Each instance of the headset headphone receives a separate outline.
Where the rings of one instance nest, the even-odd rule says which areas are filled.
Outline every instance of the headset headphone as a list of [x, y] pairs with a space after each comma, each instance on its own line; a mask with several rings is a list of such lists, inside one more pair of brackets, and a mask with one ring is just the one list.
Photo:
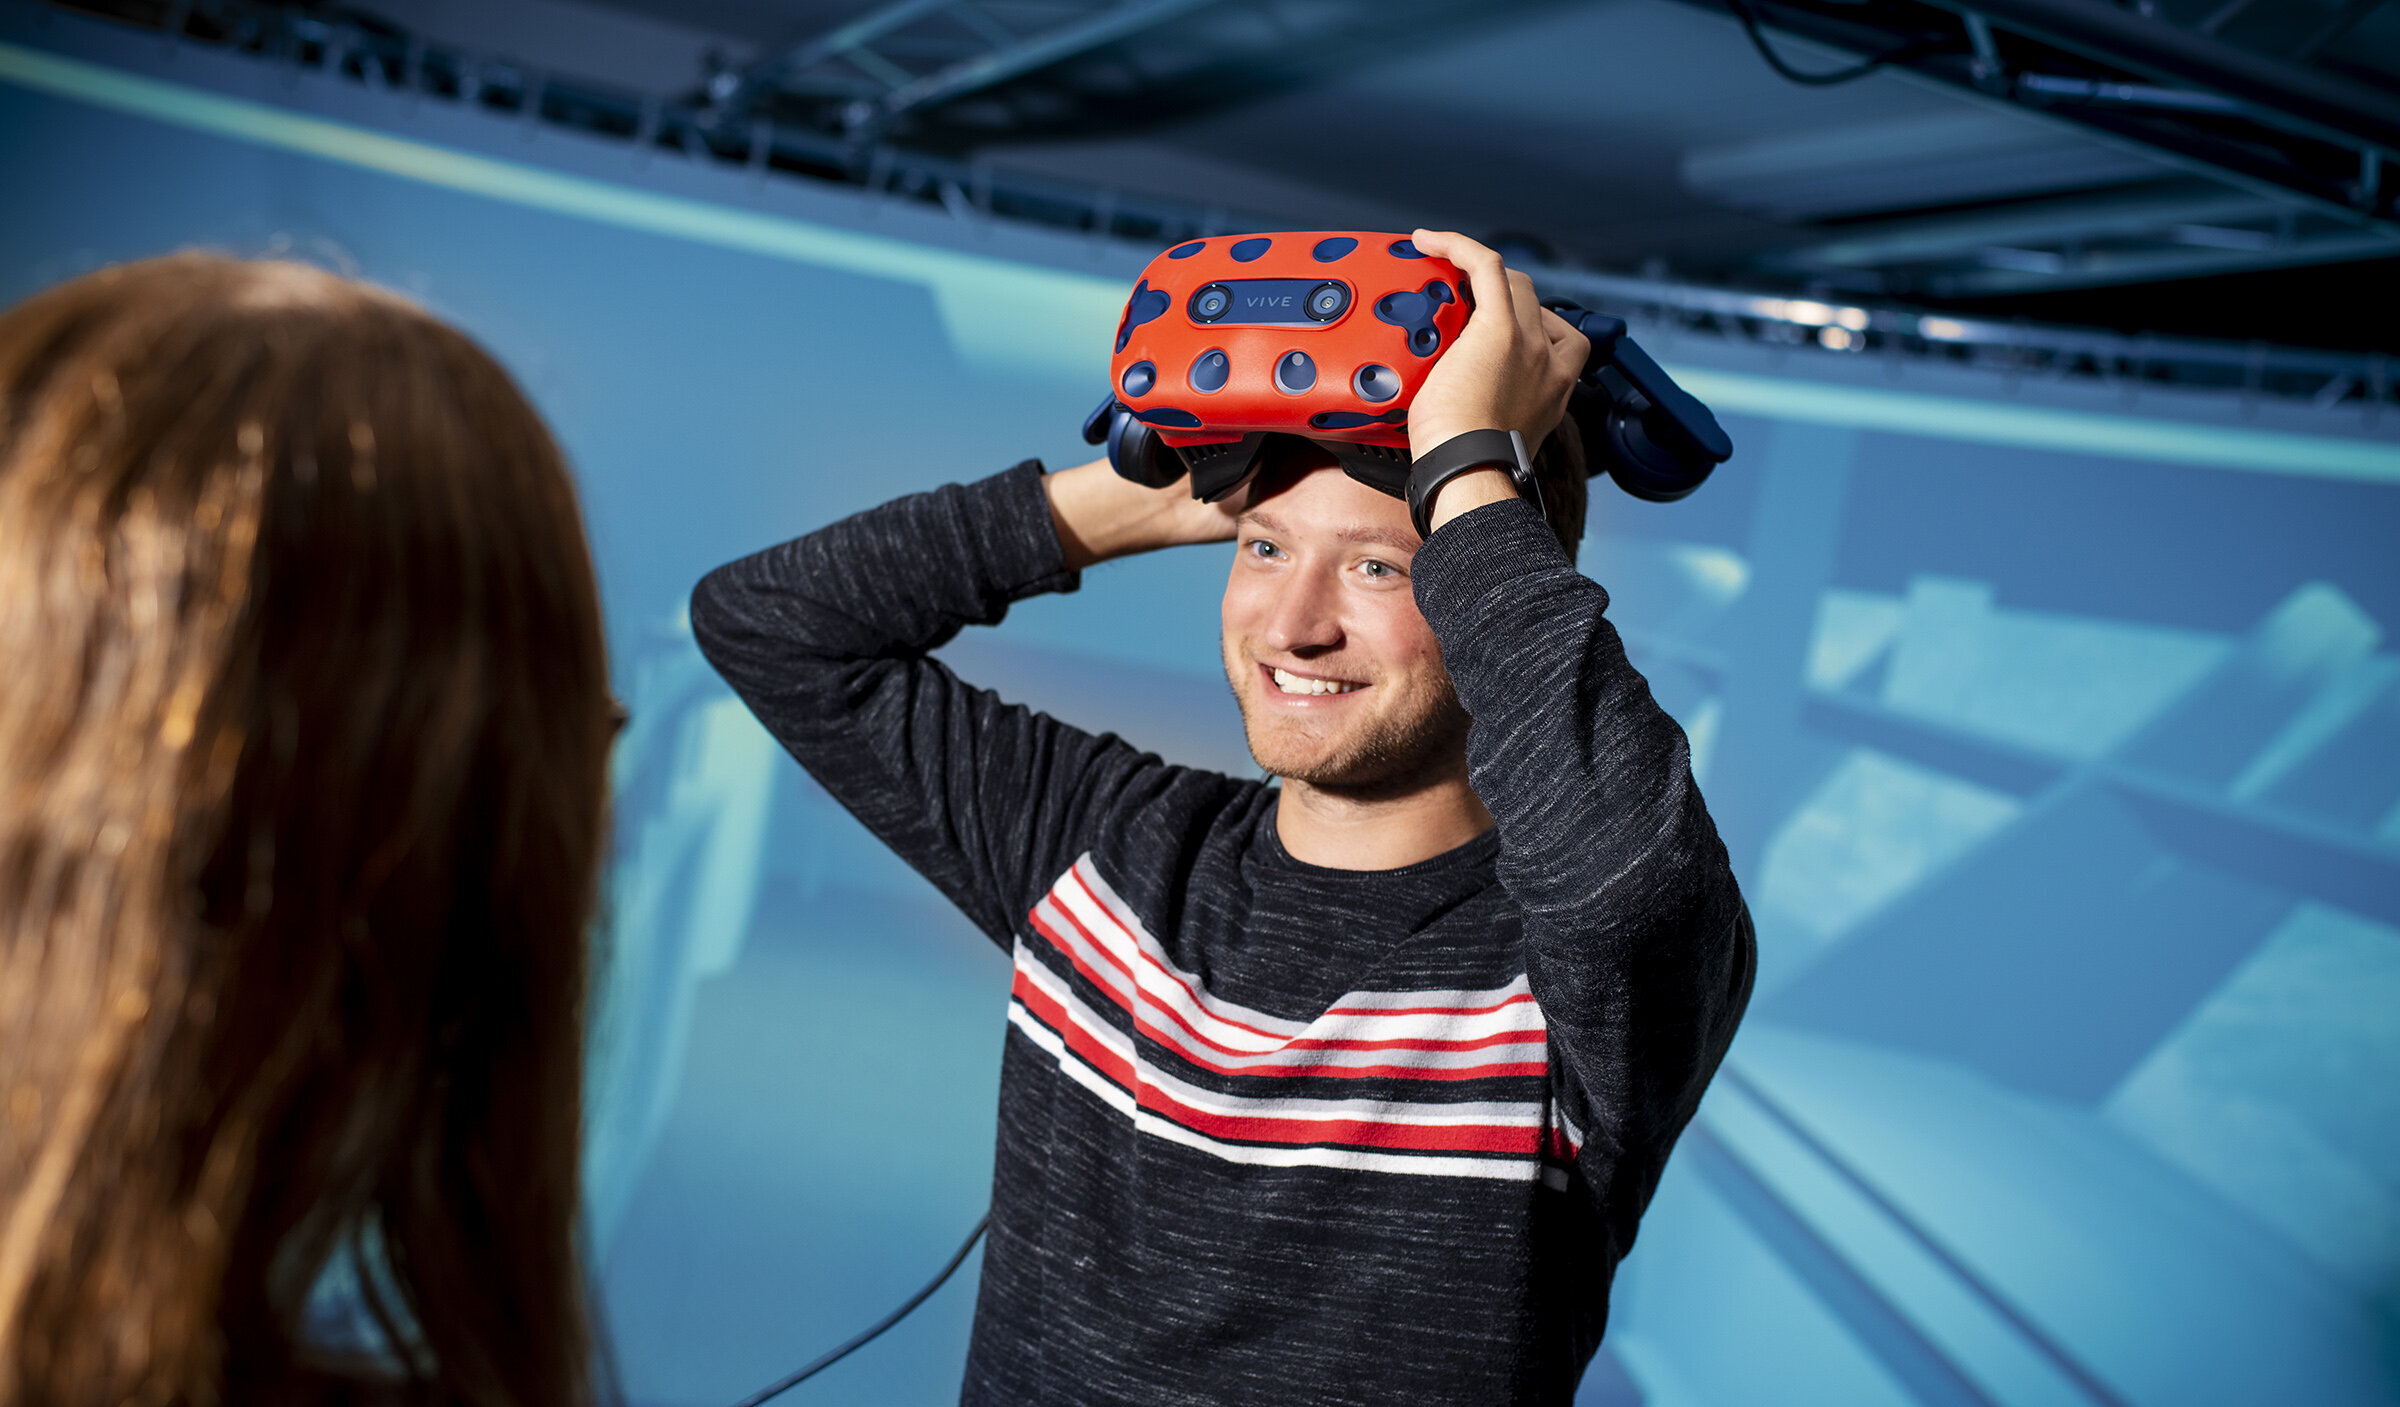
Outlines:
[[[1245, 484], [1276, 437], [1300, 438], [1331, 454], [1351, 478], [1403, 498], [1411, 466], [1405, 424], [1408, 406], [1431, 365], [1467, 323], [1472, 294], [1456, 266], [1420, 253], [1405, 237], [1361, 231], [1216, 237], [1175, 246], [1151, 262], [1129, 298], [1112, 356], [1112, 390], [1082, 426], [1086, 443], [1103, 446], [1117, 474], [1148, 487], [1164, 488], [1189, 474], [1195, 498], [1218, 501]], [[1581, 430], [1589, 473], [1605, 473], [1636, 498], [1664, 502], [1688, 496], [1732, 452], [1731, 442], [1706, 406], [1681, 389], [1627, 334], [1624, 321], [1554, 299], [1543, 304], [1586, 335], [1592, 350], [1567, 408]]]

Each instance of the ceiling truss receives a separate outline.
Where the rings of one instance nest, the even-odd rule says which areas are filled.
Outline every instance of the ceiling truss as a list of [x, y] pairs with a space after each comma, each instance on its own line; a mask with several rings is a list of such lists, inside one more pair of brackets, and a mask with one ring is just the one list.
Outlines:
[[2252, 0], [2225, 0], [2195, 24], [2177, 23], [2153, 3], [2124, 8], [2101, 0], [1722, 0], [1748, 22], [1861, 57], [1861, 68], [1900, 68], [1967, 95], [2144, 150], [2202, 182], [2164, 183], [2152, 191], [1913, 218], [1841, 230], [1822, 244], [1778, 252], [1761, 264], [1856, 290], [1971, 297], [2400, 255], [2400, 97], [2374, 82], [2311, 61], [2388, 0], [2352, 0], [2285, 54], [2238, 46], [2223, 35]]
[[[1795, 306], [1883, 307], [1857, 329], [1778, 319], [1776, 294], [1723, 293], [1752, 309], [1728, 320], [1698, 287], [1655, 308], [1743, 336], [1985, 364], [1987, 347], [2079, 375], [2105, 362], [2131, 381], [2243, 387], [2258, 394], [2379, 405], [2393, 394], [2381, 362], [2366, 357], [2263, 365], [2243, 345], [2146, 339], [2103, 356], [2081, 343], [2054, 356], [2027, 348], [2067, 336], [2007, 323], [2005, 339], [1975, 321], [1934, 316], [1935, 326], [1970, 329], [1966, 336], [1917, 337], [1905, 305], [2379, 257], [2396, 253], [2391, 147], [2400, 125], [2393, 100], [2283, 112], [2264, 100], [2320, 76], [2288, 59], [2231, 58], [2204, 47], [2241, 19], [2250, 0], [2218, 0], [2212, 13], [2178, 27], [2180, 48], [2103, 63], [2085, 55], [2137, 17], [2094, 0], [1939, 0], [1744, 0], [1773, 28], [1868, 57], [1907, 47], [1909, 66], [1984, 96], [2084, 124], [2104, 105], [2104, 120], [2177, 124], [2217, 143], [2241, 143], [2277, 180], [2237, 181], [2195, 157], [2195, 176], [2141, 186], [1892, 218], [1843, 221], [1752, 260], [1753, 286], [1809, 291]], [[1078, 44], [1085, 60], [1150, 39], [1181, 46], [1192, 23], [1232, 25], [1250, 0], [896, 0], [834, 31], [795, 37], [761, 62], [676, 93], [632, 93], [443, 44], [362, 10], [253, 0], [50, 0], [179, 36], [630, 143], [639, 162], [659, 155], [852, 186], [876, 198], [937, 204], [961, 220], [1013, 220], [1151, 246], [1232, 229], [1308, 226], [1308, 211], [1212, 208], [1155, 194], [1007, 171], [966, 151], [933, 149], [905, 137], [907, 121], [954, 110], [977, 93], [1055, 82]], [[1363, 23], [1364, 7], [1408, 8], [1427, 25], [1463, 0], [1323, 0], [1327, 25]], [[2291, 51], [2322, 49], [2336, 22], [2354, 27], [2387, 0], [2349, 0]], [[819, 121], [829, 102], [874, 105], [863, 122]], [[1675, 288], [1659, 278], [1625, 281], [1626, 287]], [[2311, 199], [2294, 198], [2302, 178], [2318, 181]], [[2066, 22], [2108, 16], [2090, 33]]]
[[910, 115], [998, 87], [1014, 79], [1136, 35], [1213, 4], [1218, 0], [1078, 0], [1046, 8], [1035, 23], [1015, 28], [984, 0], [895, 0], [829, 30], [802, 35], [748, 69], [712, 78], [708, 93], [722, 115], [738, 120], [771, 108], [778, 101], [830, 108], [842, 133], [857, 139], [879, 138]]
[[[513, 120], [551, 124], [627, 145], [637, 163], [668, 155], [731, 168], [843, 182], [880, 198], [936, 205], [964, 223], [1007, 220], [1087, 233], [1101, 250], [1114, 239], [1155, 246], [1235, 228], [1290, 228], [1271, 213], [1207, 210], [1091, 187], [1012, 175], [981, 163], [875, 143], [859, 162], [851, 139], [765, 122], [731, 125], [703, 98], [629, 94], [427, 40], [384, 22], [226, 0], [160, 6], [151, 28], [173, 26], [174, 41], [207, 43], [365, 84], [478, 108]], [[1529, 268], [1544, 291], [1685, 332], [1768, 345], [2111, 385], [2130, 398], [2146, 387], [2225, 391], [2375, 417], [2400, 411], [2400, 394], [2385, 356], [2165, 337], [2131, 337], [2085, 329], [1982, 320], [1863, 300], [1796, 298], [1561, 268]]]

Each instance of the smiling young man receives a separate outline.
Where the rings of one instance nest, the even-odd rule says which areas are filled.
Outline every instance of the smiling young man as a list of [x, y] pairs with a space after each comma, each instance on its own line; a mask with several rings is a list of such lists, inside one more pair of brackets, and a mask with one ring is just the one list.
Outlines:
[[[895, 502], [716, 571], [695, 592], [693, 624], [709, 657], [798, 760], [1013, 956], [992, 1222], [962, 1400], [974, 1404], [1565, 1403], [1602, 1336], [1612, 1273], [1747, 1001], [1754, 956], [1749, 920], [1689, 770], [1685, 739], [1626, 660], [1599, 587], [1571, 565], [1580, 513], [1542, 514], [1495, 468], [1449, 479], [1420, 542], [1407, 508], [1300, 447], [1278, 456], [1245, 493], [1217, 506], [1127, 483], [1102, 462], [1044, 476], [1037, 465]], [[996, 624], [1014, 599], [1076, 586], [1081, 567], [1130, 553], [1231, 538], [1236, 544], [1223, 604], [1223, 661], [1266, 783], [1186, 769], [973, 690], [925, 655], [967, 624]], [[1492, 252], [1459, 236], [1418, 231], [1416, 245], [1468, 274], [1478, 310], [1410, 407], [1417, 456], [1471, 430], [1515, 430], [1536, 445], [1557, 426], [1585, 347]]]

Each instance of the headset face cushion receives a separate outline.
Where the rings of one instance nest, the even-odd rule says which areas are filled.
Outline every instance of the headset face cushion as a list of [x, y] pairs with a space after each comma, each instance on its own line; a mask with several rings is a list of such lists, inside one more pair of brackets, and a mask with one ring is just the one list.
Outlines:
[[[1213, 502], [1227, 497], [1254, 478], [1271, 450], [1306, 447], [1323, 456], [1321, 463], [1342, 468], [1352, 479], [1396, 498], [1405, 498], [1410, 461], [1406, 451], [1318, 438], [1260, 432], [1245, 436], [1240, 441], [1182, 447], [1164, 452], [1172, 456], [1178, 467], [1165, 473], [1168, 484], [1186, 470], [1191, 474], [1194, 497]], [[1126, 478], [1136, 477], [1120, 468]]]
[[1257, 432], [1232, 442], [1184, 446], [1172, 452], [1190, 471], [1193, 496], [1203, 501], [1216, 502], [1228, 497], [1251, 479], [1265, 454], [1270, 436]]
[[1404, 499], [1411, 465], [1410, 457], [1406, 450], [1378, 452], [1379, 447], [1354, 445], [1335, 441], [1317, 441], [1322, 447], [1333, 453], [1346, 474], [1358, 482], [1391, 496]]

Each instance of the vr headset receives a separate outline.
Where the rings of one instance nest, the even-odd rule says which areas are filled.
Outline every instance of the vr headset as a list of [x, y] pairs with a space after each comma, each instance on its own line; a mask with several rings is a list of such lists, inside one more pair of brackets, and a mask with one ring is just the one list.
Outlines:
[[[1084, 423], [1085, 442], [1106, 447], [1111, 464], [1125, 479], [1162, 489], [1189, 474], [1195, 498], [1216, 502], [1246, 483], [1277, 435], [1303, 439], [1330, 453], [1353, 479], [1402, 498], [1411, 466], [1406, 423], [1408, 408], [1434, 362], [1462, 331], [1471, 312], [1472, 294], [1462, 271], [1394, 234], [1351, 231], [1218, 236], [1177, 245], [1150, 262], [1129, 298], [1114, 341], [1111, 393]], [[1592, 351], [1567, 408], [1582, 434], [1590, 473], [1605, 473], [1637, 498], [1663, 502], [1686, 497], [1732, 454], [1732, 444], [1705, 405], [1685, 392], [1627, 336], [1625, 322], [1561, 301], [1543, 303], [1585, 335]]]

